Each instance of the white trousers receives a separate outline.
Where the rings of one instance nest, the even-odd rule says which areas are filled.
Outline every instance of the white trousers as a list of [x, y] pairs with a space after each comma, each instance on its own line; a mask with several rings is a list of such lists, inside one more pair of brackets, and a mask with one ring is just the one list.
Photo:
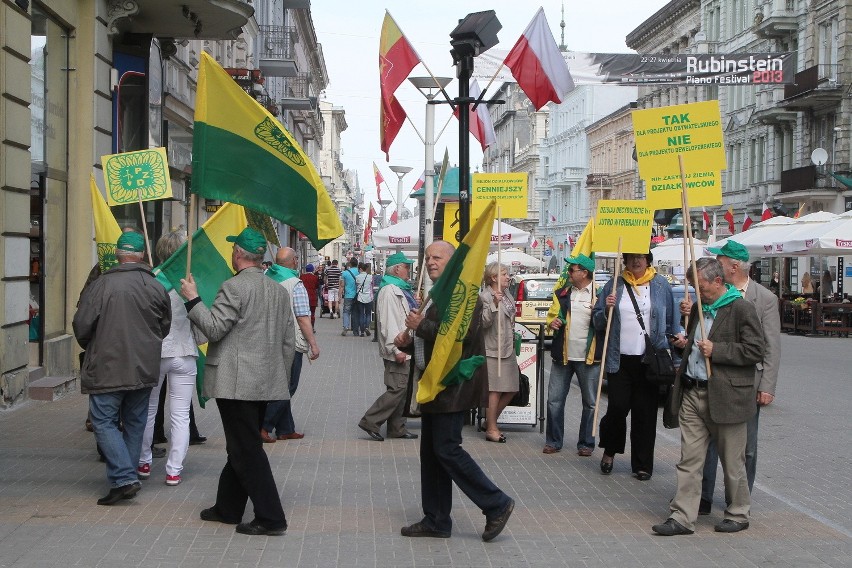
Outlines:
[[166, 462], [166, 474], [173, 476], [180, 475], [189, 444], [189, 412], [192, 402], [192, 394], [196, 384], [196, 357], [187, 356], [183, 357], [170, 357], [161, 359], [159, 384], [151, 390], [146, 428], [143, 435], [142, 450], [139, 461], [140, 465], [152, 463], [151, 445], [153, 440], [154, 425], [163, 378], [168, 374], [169, 414], [170, 425], [168, 458]]

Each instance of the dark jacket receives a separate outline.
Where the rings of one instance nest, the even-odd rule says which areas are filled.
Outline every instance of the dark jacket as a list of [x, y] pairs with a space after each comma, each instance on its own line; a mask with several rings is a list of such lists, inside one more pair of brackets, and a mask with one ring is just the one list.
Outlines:
[[169, 332], [171, 321], [171, 302], [165, 289], [154, 277], [148, 265], [141, 263], [127, 263], [116, 265], [89, 284], [82, 294], [72, 325], [76, 339], [86, 354], [81, 366], [81, 389], [84, 394], [95, 394], [152, 387], [158, 384], [162, 342]]
[[[420, 411], [425, 414], [452, 413], [479, 407], [488, 407], [488, 389], [487, 366], [483, 363], [474, 374], [471, 379], [460, 384], [450, 386], [441, 391], [433, 401], [421, 405]], [[485, 356], [484, 335], [481, 327], [483, 306], [481, 300], [477, 299], [476, 306], [472, 315], [470, 326], [463, 342], [462, 360], [477, 355]], [[432, 352], [440, 323], [436, 308], [433, 303], [425, 312], [425, 316], [415, 332], [424, 342], [425, 356], [427, 363], [431, 360]]]
[[[716, 424], [734, 424], [748, 421], [756, 413], [755, 365], [763, 360], [764, 346], [764, 334], [754, 306], [744, 299], [739, 299], [719, 309], [707, 337], [713, 344], [711, 359], [711, 376], [707, 385], [710, 416]], [[697, 304], [694, 304], [689, 319], [689, 335], [671, 395], [667, 401], [667, 415], [678, 417], [683, 395], [683, 385], [679, 379], [685, 371], [695, 337], [699, 336]], [[667, 424], [667, 427], [674, 427], [678, 424]]]

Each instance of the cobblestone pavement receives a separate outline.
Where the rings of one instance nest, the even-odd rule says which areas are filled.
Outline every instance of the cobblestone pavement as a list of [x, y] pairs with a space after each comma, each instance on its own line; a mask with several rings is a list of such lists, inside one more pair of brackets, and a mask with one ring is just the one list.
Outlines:
[[[294, 405], [297, 427], [307, 437], [266, 445], [291, 528], [284, 537], [250, 537], [234, 533], [233, 527], [200, 521], [199, 511], [213, 504], [218, 474], [226, 455], [221, 427], [214, 403], [197, 413], [199, 428], [210, 440], [189, 450], [181, 486], [165, 486], [164, 460], [155, 460], [152, 475], [136, 498], [108, 508], [94, 502], [107, 491], [103, 467], [96, 459], [93, 436], [82, 428], [88, 400], [77, 393], [53, 403], [31, 402], [0, 414], [0, 567], [159, 567], [502, 566], [783, 567], [852, 566], [852, 472], [849, 409], [852, 393], [849, 366], [850, 339], [783, 337], [782, 374], [777, 400], [761, 414], [760, 456], [750, 530], [730, 536], [712, 532], [725, 502], [719, 487], [712, 516], [698, 518], [696, 535], [668, 538], [653, 536], [650, 526], [667, 518], [667, 503], [675, 489], [674, 467], [679, 455], [678, 432], [658, 429], [655, 476], [644, 484], [629, 476], [629, 456], [618, 456], [612, 476], [599, 475], [600, 449], [589, 459], [569, 451], [580, 413], [578, 388], [572, 388], [566, 412], [566, 450], [556, 455], [542, 455], [543, 437], [535, 427], [507, 427], [508, 444], [488, 444], [473, 427], [465, 427], [465, 446], [500, 487], [515, 498], [517, 506], [505, 532], [491, 544], [480, 541], [485, 517], [460, 493], [456, 492], [452, 539], [410, 539], [399, 536], [399, 527], [420, 519], [418, 440], [369, 441], [356, 424], [365, 410], [383, 389], [376, 345], [368, 338], [340, 337], [340, 320], [316, 320], [323, 353], [318, 361], [305, 367]], [[419, 431], [419, 421], [411, 421], [411, 431]]]

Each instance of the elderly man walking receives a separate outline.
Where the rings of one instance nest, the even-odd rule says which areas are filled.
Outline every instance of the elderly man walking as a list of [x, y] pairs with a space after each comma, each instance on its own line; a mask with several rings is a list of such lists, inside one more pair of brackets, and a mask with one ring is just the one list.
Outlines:
[[[717, 532], [731, 533], [747, 529], [749, 525], [750, 499], [745, 468], [746, 424], [755, 412], [755, 394], [754, 377], [755, 365], [762, 359], [764, 347], [763, 335], [754, 306], [745, 300], [735, 288], [724, 281], [724, 269], [717, 259], [703, 258], [697, 261], [699, 289], [707, 338], [700, 340], [698, 306], [694, 306], [691, 312], [687, 339], [679, 337], [672, 343], [683, 350], [683, 358], [678, 371], [668, 409], [671, 416], [677, 416], [681, 432], [681, 459], [677, 466], [677, 492], [670, 504], [670, 516], [666, 521], [651, 528], [655, 533], [665, 536], [692, 534], [699, 507], [702, 472], [710, 439], [716, 442], [723, 467], [728, 504], [722, 521], [714, 527]], [[707, 360], [712, 365], [708, 374]]]
[[[220, 475], [215, 505], [201, 511], [201, 520], [237, 525], [236, 532], [249, 535], [281, 535], [287, 530], [287, 523], [280, 498], [260, 434], [267, 401], [289, 399], [288, 384], [295, 351], [295, 331], [290, 298], [285, 288], [263, 274], [261, 263], [267, 246], [265, 238], [255, 230], [246, 227], [239, 235], [226, 237], [234, 244], [231, 261], [236, 274], [222, 285], [210, 309], [201, 302], [193, 276], [182, 280], [181, 293], [184, 297], [189, 318], [210, 341], [206, 361], [203, 395], [215, 399], [222, 421], [226, 444], [227, 460]], [[248, 499], [254, 507], [254, 519], [246, 524], [241, 522]]]
[[414, 439], [419, 437], [406, 429], [406, 419], [403, 415], [407, 383], [409, 372], [409, 356], [394, 345], [394, 338], [405, 330], [405, 320], [407, 315], [416, 305], [411, 286], [408, 282], [413, 261], [409, 260], [401, 251], [388, 257], [384, 276], [381, 281], [377, 301], [377, 327], [376, 332], [379, 339], [379, 352], [384, 364], [384, 383], [387, 390], [375, 401], [362, 418], [358, 425], [374, 441], [385, 441], [379, 432], [381, 425], [387, 421], [387, 436], [393, 438]]
[[[136, 232], [125, 232], [119, 238], [115, 247], [118, 264], [99, 277], [84, 290], [72, 324], [76, 339], [85, 352], [81, 367], [81, 391], [89, 394], [89, 409], [96, 439], [106, 461], [106, 471], [111, 488], [108, 494], [96, 502], [100, 505], [112, 505], [123, 499], [131, 499], [140, 490], [137, 469], [147, 417], [149, 396], [152, 388], [158, 384], [162, 342], [169, 332], [171, 321], [171, 305], [168, 294], [143, 261], [145, 254], [144, 237]], [[123, 422], [123, 432], [119, 431], [119, 419]]]

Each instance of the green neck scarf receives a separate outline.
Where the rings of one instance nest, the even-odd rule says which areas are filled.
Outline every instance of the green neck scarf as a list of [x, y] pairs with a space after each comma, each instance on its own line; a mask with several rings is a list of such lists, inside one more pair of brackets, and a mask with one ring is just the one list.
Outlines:
[[718, 310], [727, 305], [742, 297], [741, 293], [736, 288], [729, 284], [726, 284], [726, 292], [710, 305], [702, 304], [702, 307], [705, 313], [709, 313], [711, 317], [715, 318]]
[[266, 274], [268, 276], [279, 283], [290, 279], [299, 277], [298, 271], [282, 266], [274, 264], [267, 269]]
[[391, 284], [396, 286], [403, 290], [408, 291], [412, 291], [412, 286], [408, 282], [401, 279], [393, 275], [389, 274], [385, 274], [381, 280], [379, 288], [380, 289], [386, 285]]

